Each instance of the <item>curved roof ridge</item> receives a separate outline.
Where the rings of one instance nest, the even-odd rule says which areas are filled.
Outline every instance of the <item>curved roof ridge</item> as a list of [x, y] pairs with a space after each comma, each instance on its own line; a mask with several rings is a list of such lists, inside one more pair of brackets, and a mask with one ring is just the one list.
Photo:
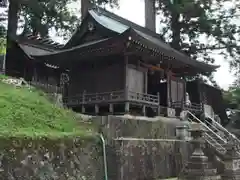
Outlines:
[[152, 36], [153, 36], [160, 39], [161, 40], [165, 42], [163, 38], [162, 39], [161, 35], [143, 26], [137, 24], [118, 15], [107, 10], [100, 7], [93, 7], [93, 8], [89, 10], [89, 11], [93, 10], [99, 14], [100, 15], [102, 14], [121, 23], [127, 24], [129, 26], [137, 30], [144, 31], [142, 32], [148, 33]]

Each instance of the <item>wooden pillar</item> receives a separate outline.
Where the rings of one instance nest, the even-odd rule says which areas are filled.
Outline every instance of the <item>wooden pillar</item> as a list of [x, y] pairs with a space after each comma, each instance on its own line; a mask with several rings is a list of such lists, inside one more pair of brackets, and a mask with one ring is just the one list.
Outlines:
[[34, 66], [33, 69], [33, 79], [31, 80], [35, 81], [38, 81], [38, 76], [36, 66]]
[[146, 106], [144, 105], [143, 104], [142, 111], [143, 116], [146, 116]]
[[128, 57], [129, 59], [128, 55], [124, 55], [124, 87], [125, 99], [127, 102], [128, 98], [128, 60], [129, 62]]
[[[85, 102], [85, 97], [86, 91], [84, 89], [82, 96], [82, 100], [81, 104], [84, 104]], [[81, 109], [82, 113], [85, 113], [85, 107], [86, 106], [82, 105], [82, 111]]]
[[129, 102], [125, 102], [125, 113], [129, 113], [130, 109], [130, 103]]
[[114, 111], [114, 109], [113, 104], [109, 104], [109, 111], [112, 115]]
[[96, 115], [99, 114], [99, 107], [96, 103], [95, 105], [95, 113]]
[[157, 109], [157, 116], [160, 116], [161, 112], [161, 109], [160, 104]]
[[[186, 83], [186, 79], [187, 78], [183, 77], [184, 89], [183, 99], [182, 106], [182, 110], [185, 110], [186, 102], [186, 93], [188, 93], [187, 90]], [[189, 98], [190, 100], [190, 97]]]
[[204, 112], [204, 102], [203, 91], [200, 80], [197, 80], [197, 90], [199, 93], [199, 103], [201, 107], [202, 112]]
[[82, 96], [82, 104], [86, 103], [85, 102], [85, 97], [86, 91], [84, 89]]
[[146, 69], [145, 76], [145, 81], [144, 79], [145, 86], [145, 90], [144, 88], [145, 93], [148, 93], [148, 69]]
[[161, 102], [160, 98], [160, 94], [161, 93], [157, 92], [158, 101], [158, 105], [160, 105], [160, 100]]
[[171, 105], [171, 84], [170, 71], [168, 71], [167, 74], [167, 106], [170, 107]]
[[85, 111], [85, 107], [86, 106], [82, 105], [81, 110], [81, 111], [84, 115]]
[[157, 116], [161, 115], [160, 114], [161, 109], [159, 108], [161, 108], [160, 105], [161, 101], [160, 98], [160, 94], [161, 93], [157, 92], [158, 100], [159, 101], [157, 109]]

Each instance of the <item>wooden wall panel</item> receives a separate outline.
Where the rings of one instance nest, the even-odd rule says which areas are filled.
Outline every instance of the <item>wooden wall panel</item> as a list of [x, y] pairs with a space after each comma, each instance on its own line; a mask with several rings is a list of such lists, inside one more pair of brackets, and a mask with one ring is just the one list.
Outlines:
[[129, 90], [135, 92], [144, 93], [145, 86], [144, 82], [145, 82], [144, 78], [145, 76], [145, 72], [132, 68], [128, 68], [128, 70], [127, 85]]
[[98, 58], [98, 60], [94, 62], [90, 62], [86, 64], [82, 65], [81, 64], [73, 68], [70, 77], [69, 94], [71, 95], [75, 95], [80, 94], [86, 91], [86, 93], [92, 93], [109, 92], [113, 91], [122, 90], [124, 89], [124, 66], [123, 62], [116, 58], [120, 58], [118, 57], [108, 57], [110, 59], [108, 60], [103, 59], [107, 57], [102, 57], [104, 58]]

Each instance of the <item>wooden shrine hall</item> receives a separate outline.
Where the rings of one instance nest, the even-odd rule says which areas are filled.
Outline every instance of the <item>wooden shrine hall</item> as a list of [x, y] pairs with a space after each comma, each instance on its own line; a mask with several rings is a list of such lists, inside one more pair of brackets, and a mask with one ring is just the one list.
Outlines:
[[[59, 77], [62, 72], [67, 73], [69, 78], [64, 87], [63, 100], [66, 105], [76, 111], [89, 114], [99, 114], [110, 113], [121, 114], [129, 112], [151, 116], [158, 115], [163, 112], [171, 112], [171, 110], [179, 110], [188, 109], [197, 112], [203, 112], [203, 106], [201, 101], [190, 105], [186, 103], [186, 94], [192, 92], [187, 92], [186, 83], [186, 78], [201, 74], [208, 74], [216, 70], [217, 66], [211, 65], [194, 60], [182, 53], [175, 50], [161, 40], [158, 34], [146, 28], [140, 26], [100, 8], [94, 8], [89, 10], [78, 29], [74, 33], [69, 41], [63, 46], [58, 46], [47, 52], [38, 53], [37, 49], [31, 51], [31, 66], [27, 65], [22, 66], [32, 69], [23, 72], [28, 72], [28, 77], [35, 76], [41, 76], [39, 68], [41, 64], [47, 64], [56, 67], [52, 72], [58, 71], [54, 76], [59, 85]], [[24, 53], [29, 54], [28, 50], [24, 49]], [[52, 73], [47, 76], [53, 76], [54, 73]], [[24, 63], [28, 63], [27, 59]]]

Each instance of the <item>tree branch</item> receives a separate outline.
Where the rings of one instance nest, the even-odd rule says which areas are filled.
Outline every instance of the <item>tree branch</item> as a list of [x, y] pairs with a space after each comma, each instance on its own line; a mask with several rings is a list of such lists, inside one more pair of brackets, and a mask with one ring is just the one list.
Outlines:
[[219, 47], [214, 46], [202, 48], [196, 48], [196, 51], [213, 50], [220, 50], [228, 48], [236, 48], [239, 46], [235, 45], [229, 45], [227, 46], [217, 46]]

